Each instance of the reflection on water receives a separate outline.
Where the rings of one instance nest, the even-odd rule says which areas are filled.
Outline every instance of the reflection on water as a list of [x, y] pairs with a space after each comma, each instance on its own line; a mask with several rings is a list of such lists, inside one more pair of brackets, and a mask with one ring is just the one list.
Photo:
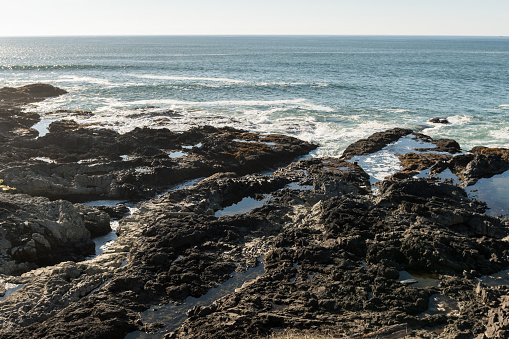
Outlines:
[[313, 185], [304, 185], [297, 183], [293, 182], [288, 184], [284, 187], [293, 190], [311, 190], [313, 189]]
[[179, 151], [174, 151], [176, 152], [169, 153], [168, 156], [170, 158], [179, 158], [184, 156], [188, 154], [187, 153]]
[[415, 287], [437, 287], [440, 281], [437, 275], [433, 274], [420, 274], [414, 272], [410, 273], [406, 271], [399, 271], [399, 277], [398, 281], [403, 284], [408, 285]]
[[459, 303], [456, 301], [448, 297], [441, 294], [435, 294], [430, 296], [428, 310], [420, 314], [419, 313], [419, 317], [423, 317], [428, 316], [439, 314], [444, 314], [447, 316], [459, 316]]
[[507, 269], [490, 275], [482, 276], [479, 280], [480, 282], [490, 286], [509, 285], [509, 269]]
[[182, 189], [193, 186], [197, 183], [204, 179], [205, 179], [205, 177], [201, 177], [199, 178], [193, 179], [185, 181], [175, 185], [173, 185], [168, 188], [161, 193], [157, 194], [155, 198], [159, 198], [163, 196], [165, 194], [174, 191]]
[[182, 146], [183, 149], [191, 149], [197, 147], [195, 148], [200, 148], [202, 147], [202, 143], [201, 142], [195, 145], [192, 145]]
[[15, 292], [20, 289], [25, 285], [23, 284], [16, 285], [18, 284], [16, 284], [6, 283], [5, 286], [6, 291], [3, 296], [0, 297], [0, 301], [7, 298], [8, 297]]
[[262, 206], [269, 200], [270, 196], [265, 195], [263, 199], [257, 200], [251, 197], [244, 197], [241, 201], [216, 212], [215, 215], [216, 217], [225, 216], [230, 216], [238, 214], [247, 213], [251, 211], [256, 208], [258, 208]]
[[238, 291], [246, 283], [255, 279], [264, 273], [264, 255], [257, 258], [260, 263], [257, 267], [250, 268], [245, 272], [241, 273], [237, 272], [232, 273], [231, 278], [218, 286], [209, 290], [207, 293], [198, 298], [192, 297], [188, 297], [183, 304], [177, 305], [172, 303], [161, 306], [153, 306], [148, 310], [142, 313], [141, 316], [144, 323], [153, 323], [155, 322], [162, 323], [166, 326], [162, 330], [156, 333], [147, 333], [140, 331], [133, 332], [127, 335], [124, 339], [145, 338], [163, 338], [164, 335], [177, 329], [186, 320], [188, 311], [197, 306], [207, 306], [211, 304], [215, 301], [231, 293]]
[[474, 198], [478, 200], [486, 202], [489, 208], [487, 214], [494, 216], [504, 215], [505, 216], [509, 216], [509, 170], [501, 174], [488, 178], [479, 179], [476, 184], [465, 188], [470, 198]]
[[39, 134], [38, 137], [41, 137], [49, 133], [48, 126], [56, 119], [46, 119], [42, 118], [42, 119], [31, 127], [32, 128], [38, 131]]
[[84, 202], [84, 204], [91, 206], [115, 206], [126, 202], [126, 200], [96, 200], [92, 201]]

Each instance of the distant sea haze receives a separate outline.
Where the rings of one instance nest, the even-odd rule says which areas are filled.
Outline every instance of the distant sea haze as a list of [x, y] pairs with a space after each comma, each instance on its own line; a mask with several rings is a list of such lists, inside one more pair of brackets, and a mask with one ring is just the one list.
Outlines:
[[[70, 94], [45, 101], [27, 109], [42, 113], [60, 110], [78, 110], [93, 111], [93, 116], [80, 115], [72, 118], [80, 122], [101, 122], [104, 127], [127, 131], [138, 126], [165, 127], [176, 130], [189, 128], [191, 123], [201, 125], [230, 126], [267, 133], [283, 133], [321, 144], [316, 154], [337, 156], [352, 142], [375, 132], [394, 127], [408, 128], [436, 137], [456, 139], [465, 150], [477, 145], [509, 147], [509, 37], [422, 37], [260, 36], [215, 37], [181, 36], [170, 37], [0, 38], [0, 86], [17, 86], [38, 82], [48, 83], [66, 89]], [[446, 118], [450, 124], [434, 124], [427, 121], [435, 117]], [[45, 124], [59, 116], [47, 115]]]

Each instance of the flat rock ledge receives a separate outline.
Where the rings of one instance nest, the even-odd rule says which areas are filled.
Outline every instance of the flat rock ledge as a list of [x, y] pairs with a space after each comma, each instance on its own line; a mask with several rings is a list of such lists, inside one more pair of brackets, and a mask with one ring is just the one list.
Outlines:
[[[25, 136], [9, 144], [15, 155], [1, 164], [0, 176], [13, 191], [0, 195], [0, 211], [2, 255], [26, 254], [19, 259], [18, 271], [0, 274], [0, 293], [7, 295], [0, 302], [0, 338], [136, 338], [147, 332], [161, 338], [262, 338], [287, 330], [306, 334], [358, 338], [388, 328], [403, 328], [410, 338], [505, 338], [509, 330], [507, 287], [485, 284], [483, 277], [509, 268], [509, 218], [486, 215], [486, 203], [469, 198], [463, 187], [477, 181], [509, 170], [508, 149], [479, 148], [462, 153], [452, 140], [437, 141], [412, 131], [400, 129], [377, 133], [351, 147], [342, 158], [309, 158], [291, 161], [317, 147], [293, 138], [261, 135], [232, 129], [198, 128], [185, 133], [140, 129], [124, 136], [105, 130], [92, 130], [66, 122], [38, 139]], [[66, 234], [68, 244], [90, 244], [90, 230], [102, 222], [105, 212], [76, 203], [91, 198], [143, 199], [135, 212], [120, 219], [115, 243], [101, 255], [83, 262], [72, 250], [55, 263], [33, 262], [22, 268], [33, 248], [51, 259], [54, 234]], [[402, 170], [372, 186], [372, 179], [354, 158], [378, 152], [402, 138], [413, 138], [426, 145], [398, 154]], [[33, 160], [33, 149], [43, 149], [52, 162]], [[170, 190], [170, 185], [204, 176], [197, 183]], [[232, 288], [230, 282], [250, 272], [258, 272]], [[439, 178], [446, 169], [454, 173], [460, 182]], [[36, 177], [45, 184], [23, 185], [24, 181]], [[215, 296], [204, 305], [196, 302], [213, 292]], [[107, 210], [110, 215], [122, 216], [121, 207]], [[255, 172], [281, 166], [265, 176]], [[51, 246], [44, 251], [41, 235]], [[168, 190], [155, 198], [161, 185]]]

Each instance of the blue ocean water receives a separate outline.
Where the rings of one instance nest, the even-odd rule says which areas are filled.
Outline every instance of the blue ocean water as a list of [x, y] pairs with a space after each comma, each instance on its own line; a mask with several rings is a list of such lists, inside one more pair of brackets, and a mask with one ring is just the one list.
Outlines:
[[[96, 123], [104, 127], [125, 131], [144, 125], [182, 130], [194, 125], [212, 124], [218, 126], [227, 125], [256, 131], [284, 133], [321, 144], [318, 155], [340, 155], [347, 145], [374, 132], [394, 127], [406, 127], [432, 136], [454, 138], [465, 150], [477, 145], [509, 147], [509, 37], [476, 37], [270, 36], [171, 36], [167, 37], [86, 37], [0, 38], [0, 86], [17, 86], [38, 82], [50, 83], [68, 90], [70, 94], [26, 108], [43, 114], [63, 110], [91, 110], [95, 115], [72, 117], [81, 122]], [[435, 125], [426, 121], [434, 117], [445, 117], [452, 123]], [[59, 118], [58, 114], [48, 114], [43, 117], [48, 120]], [[168, 109], [176, 110], [178, 115], [168, 113]]]

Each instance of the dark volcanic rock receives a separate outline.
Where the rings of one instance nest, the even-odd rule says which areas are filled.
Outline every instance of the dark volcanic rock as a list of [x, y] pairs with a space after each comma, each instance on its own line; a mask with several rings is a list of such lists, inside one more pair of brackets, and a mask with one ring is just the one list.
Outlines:
[[0, 141], [4, 142], [9, 141], [14, 136], [32, 136], [38, 132], [34, 131], [29, 128], [41, 119], [37, 113], [23, 112], [21, 107], [27, 104], [41, 101], [48, 97], [58, 96], [67, 93], [65, 90], [45, 84], [33, 84], [15, 88], [8, 87], [0, 88]]
[[[469, 200], [462, 188], [452, 185], [423, 179], [381, 183], [378, 195], [370, 195], [369, 177], [358, 165], [333, 158], [299, 160], [269, 176], [255, 175], [240, 176], [234, 173], [216, 174], [193, 186], [171, 192], [141, 204], [139, 212], [123, 219], [118, 230], [118, 240], [106, 254], [90, 262], [64, 264], [22, 277], [27, 291], [37, 291], [40, 282], [56, 277], [66, 276], [57, 289], [67, 292], [60, 297], [58, 305], [45, 303], [58, 290], [53, 288], [34, 299], [19, 293], [0, 304], [0, 314], [16, 304], [25, 306], [15, 316], [5, 320], [0, 337], [19, 338], [27, 336], [38, 337], [84, 330], [86, 324], [95, 324], [97, 319], [103, 320], [94, 327], [93, 337], [121, 338], [133, 330], [167, 331], [172, 328], [177, 330], [166, 335], [171, 338], [220, 337], [230, 338], [264, 336], [283, 328], [344, 336], [360, 332], [371, 332], [388, 325], [406, 323], [417, 338], [429, 336], [425, 328], [431, 326], [445, 326], [443, 338], [454, 338], [457, 333], [471, 338], [488, 330], [482, 322], [491, 317], [481, 298], [476, 297], [475, 282], [464, 275], [491, 273], [508, 266], [507, 249], [508, 220], [483, 215], [483, 204]], [[232, 273], [254, 266], [263, 253], [264, 273], [209, 305], [191, 307], [186, 321], [179, 328], [178, 313], [164, 317], [169, 325], [150, 321], [143, 312], [151, 304], [190, 301], [189, 296], [198, 297], [229, 278]], [[397, 280], [401, 270], [436, 276], [441, 281], [433, 286], [408, 286]], [[463, 311], [427, 313], [431, 298], [437, 295], [468, 305]], [[248, 197], [267, 200], [265, 204], [238, 214], [228, 214], [223, 209]], [[129, 252], [126, 265], [119, 265]], [[101, 270], [97, 265], [101, 259], [105, 264]]]
[[[18, 192], [55, 198], [64, 198], [74, 201], [82, 201], [98, 199], [139, 199], [153, 196], [157, 189], [191, 179], [207, 176], [220, 171], [234, 171], [240, 174], [269, 169], [278, 165], [290, 162], [294, 158], [307, 153], [317, 146], [291, 137], [270, 135], [264, 136], [228, 128], [199, 127], [186, 132], [178, 133], [163, 129], [138, 128], [126, 134], [121, 134], [108, 130], [93, 130], [82, 128], [74, 130], [74, 123], [64, 121], [55, 124], [49, 133], [35, 140], [24, 140], [8, 146], [16, 152], [6, 152], [1, 155], [0, 176], [7, 185], [16, 188]], [[201, 146], [183, 150], [182, 146], [195, 145], [201, 142]], [[174, 152], [180, 152], [178, 157], [173, 157]], [[46, 157], [50, 159], [46, 162], [39, 160]]]
[[485, 332], [478, 337], [483, 339], [488, 338], [505, 338], [509, 336], [509, 286], [505, 285], [494, 287], [488, 287], [483, 284], [479, 284], [476, 289], [477, 296], [479, 297], [486, 306], [490, 308], [488, 312]]
[[120, 219], [125, 216], [129, 213], [129, 208], [123, 204], [117, 204], [119, 205], [111, 206], [95, 206], [98, 207], [96, 208], [105, 212], [112, 218], [116, 219]]
[[6, 87], [0, 89], [0, 100], [6, 102], [20, 104], [24, 104], [44, 100], [42, 99], [50, 97], [54, 97], [68, 93], [64, 90], [47, 84], [42, 84], [32, 84], [16, 88]]
[[456, 157], [450, 161], [451, 170], [460, 178], [465, 185], [473, 185], [479, 178], [489, 178], [494, 175], [503, 173], [509, 169], [509, 149], [499, 148], [475, 147], [467, 155]]
[[67, 201], [53, 201], [40, 197], [32, 197], [21, 194], [10, 194], [0, 193], [0, 274], [19, 274], [39, 266], [51, 265], [65, 260], [80, 260], [86, 256], [94, 253], [94, 244], [91, 240], [91, 233], [95, 236], [104, 234], [110, 231], [109, 218], [107, 214], [89, 206], [74, 205]]
[[368, 138], [359, 140], [348, 146], [342, 154], [342, 158], [349, 159], [355, 156], [360, 155], [365, 155], [373, 153], [379, 151], [392, 142], [396, 141], [402, 137], [410, 134], [414, 131], [407, 129], [396, 128], [382, 132], [375, 133]]
[[110, 217], [108, 213], [98, 208], [86, 205], [75, 204], [75, 206], [82, 217], [86, 228], [90, 233], [92, 238], [102, 236], [111, 232], [110, 221]]
[[446, 162], [452, 159], [452, 155], [443, 154], [428, 152], [430, 153], [417, 153], [411, 152], [398, 155], [402, 169], [402, 170], [396, 173], [387, 179], [394, 180], [408, 179], [427, 169], [432, 169], [432, 173], [434, 174], [442, 172], [447, 166]]
[[415, 137], [415, 139], [425, 142], [431, 143], [435, 145], [433, 148], [417, 148], [416, 151], [427, 152], [444, 152], [448, 153], [453, 154], [461, 152], [460, 145], [455, 141], [451, 139], [434, 139], [426, 135], [419, 133], [412, 133]]
[[461, 151], [460, 146], [457, 142], [451, 139], [439, 139], [433, 142], [436, 146], [435, 150], [433, 151], [440, 152], [446, 152], [454, 154], [454, 153], [458, 153]]
[[[179, 134], [165, 129], [139, 128], [123, 135], [106, 129], [90, 129], [69, 119], [53, 123], [45, 136], [35, 139], [28, 129], [39, 116], [21, 113], [20, 105], [64, 92], [42, 84], [16, 89], [0, 89], [0, 118], [5, 123], [1, 128], [0, 177], [13, 194], [0, 193], [0, 294], [17, 285], [20, 289], [0, 302], [0, 338], [37, 338], [60, 337], [123, 338], [132, 331], [152, 331], [170, 338], [248, 338], [266, 336], [283, 329], [341, 336], [372, 332], [389, 325], [405, 324], [413, 337], [435, 337], [429, 327], [440, 327], [444, 338], [504, 337], [507, 333], [507, 289], [477, 285], [475, 277], [508, 268], [508, 219], [484, 215], [485, 204], [470, 199], [461, 187], [435, 179], [410, 179], [414, 175], [428, 168], [433, 175], [450, 168], [465, 184], [509, 169], [509, 151], [502, 149], [475, 148], [468, 154], [453, 155], [461, 149], [452, 139], [435, 140], [402, 128], [381, 132], [348, 146], [342, 158], [312, 158], [286, 165], [296, 157], [307, 153], [317, 146], [290, 137], [256, 134], [229, 128], [200, 127]], [[343, 160], [376, 152], [405, 136], [428, 146], [398, 155], [404, 170], [378, 184], [377, 194], [372, 194], [370, 178], [358, 164]], [[120, 199], [146, 199], [185, 180], [207, 177], [195, 185], [167, 192], [156, 199], [144, 201], [129, 216], [124, 205], [97, 208], [61, 200]], [[116, 242], [95, 259], [80, 261], [93, 252], [94, 245], [90, 238], [110, 232], [109, 217], [120, 218]], [[232, 277], [258, 265], [265, 265], [258, 277], [226, 291]], [[208, 305], [194, 306], [192, 301], [214, 289], [218, 298]], [[399, 277], [410, 273], [419, 283], [410, 285]], [[270, 175], [251, 174], [287, 164]], [[170, 312], [158, 305], [184, 303]], [[436, 306], [435, 299], [450, 303], [450, 310]], [[436, 279], [421, 285], [422, 275]], [[50, 197], [55, 201], [18, 193]], [[29, 131], [23, 136], [16, 131], [22, 128]]]
[[432, 118], [427, 121], [433, 123], [449, 124], [449, 122], [446, 118], [434, 117], [436, 118]]
[[68, 131], [71, 131], [79, 128], [79, 124], [76, 121], [72, 120], [59, 120], [52, 122], [48, 127], [48, 131], [51, 133], [56, 133]]

